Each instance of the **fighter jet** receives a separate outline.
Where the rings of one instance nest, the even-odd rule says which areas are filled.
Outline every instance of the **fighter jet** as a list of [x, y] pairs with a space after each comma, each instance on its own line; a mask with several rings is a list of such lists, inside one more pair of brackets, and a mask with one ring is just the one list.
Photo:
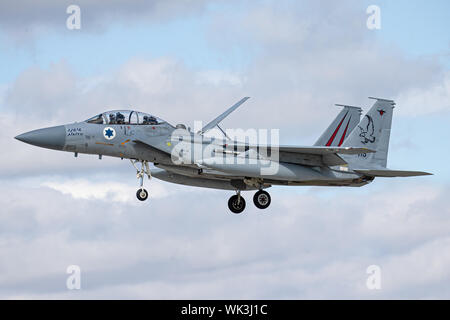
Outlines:
[[[107, 111], [81, 122], [40, 129], [17, 135], [16, 139], [36, 146], [74, 153], [76, 158], [79, 153], [122, 158], [129, 159], [136, 170], [140, 185], [136, 193], [137, 200], [146, 201], [149, 195], [144, 186], [144, 177], [154, 177], [169, 182], [183, 185], [236, 191], [229, 199], [228, 208], [237, 215], [245, 210], [246, 202], [240, 191], [254, 190], [253, 202], [258, 209], [267, 209], [272, 200], [266, 189], [272, 186], [337, 186], [360, 187], [372, 182], [376, 177], [406, 177], [426, 175], [431, 173], [416, 171], [391, 170], [386, 167], [392, 118], [395, 101], [376, 97], [372, 107], [360, 121], [361, 108], [345, 105], [341, 111], [313, 146], [285, 146], [272, 139], [268, 144], [268, 133], [263, 139], [245, 136], [240, 138], [236, 135], [231, 136], [218, 125], [249, 98], [245, 97], [196, 132], [182, 124], [174, 126], [155, 116], [142, 112], [131, 110]], [[224, 137], [211, 136], [206, 133], [217, 127]], [[156, 167], [151, 172], [149, 162]]]

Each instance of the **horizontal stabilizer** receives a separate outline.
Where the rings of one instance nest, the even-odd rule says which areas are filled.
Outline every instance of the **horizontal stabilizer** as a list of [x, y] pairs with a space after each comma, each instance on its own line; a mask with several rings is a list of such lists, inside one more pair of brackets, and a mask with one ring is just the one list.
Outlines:
[[431, 173], [418, 171], [410, 171], [396, 170], [382, 169], [378, 170], [374, 169], [354, 169], [353, 171], [358, 172], [356, 173], [367, 175], [365, 176], [382, 177], [410, 177], [417, 176], [432, 175]]

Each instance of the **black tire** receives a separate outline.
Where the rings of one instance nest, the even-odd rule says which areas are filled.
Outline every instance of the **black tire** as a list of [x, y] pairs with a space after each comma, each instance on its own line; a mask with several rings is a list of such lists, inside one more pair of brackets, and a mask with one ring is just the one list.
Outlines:
[[146, 189], [138, 189], [136, 193], [137, 199], [141, 201], [143, 201], [147, 200], [148, 196], [148, 193]]
[[264, 209], [268, 208], [271, 202], [271, 198], [269, 193], [263, 190], [259, 190], [261, 191], [256, 192], [253, 198], [253, 201], [256, 207], [260, 209]]
[[238, 195], [231, 196], [228, 202], [228, 206], [231, 211], [236, 214], [239, 214], [243, 212], [245, 208], [246, 204], [245, 200], [241, 195], [239, 202], [238, 201]]

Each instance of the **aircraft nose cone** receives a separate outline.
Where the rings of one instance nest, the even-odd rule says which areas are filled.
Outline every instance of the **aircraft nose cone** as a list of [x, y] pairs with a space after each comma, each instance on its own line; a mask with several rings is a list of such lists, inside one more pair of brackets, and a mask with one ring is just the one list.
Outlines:
[[41, 147], [58, 150], [62, 150], [65, 144], [66, 131], [65, 126], [61, 125], [62, 126], [58, 126], [40, 129], [35, 130], [21, 134], [14, 138], [26, 143]]

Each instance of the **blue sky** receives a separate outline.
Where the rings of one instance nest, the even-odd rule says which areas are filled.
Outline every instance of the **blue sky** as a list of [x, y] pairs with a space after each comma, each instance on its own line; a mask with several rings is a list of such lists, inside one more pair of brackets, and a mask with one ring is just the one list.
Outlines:
[[[11, 80], [25, 69], [33, 65], [38, 65], [45, 68], [51, 63], [63, 59], [70, 63], [81, 76], [88, 76], [118, 67], [132, 57], [153, 58], [164, 56], [176, 57], [191, 68], [229, 68], [233, 69], [245, 67], [252, 55], [252, 50], [235, 46], [227, 48], [225, 52], [212, 46], [208, 40], [208, 18], [201, 15], [191, 16], [187, 15], [161, 23], [134, 21], [132, 23], [112, 22], [104, 29], [97, 31], [67, 30], [62, 22], [60, 27], [45, 33], [25, 44], [12, 41], [5, 34], [0, 32], [1, 36], [0, 67], [4, 70], [0, 77], [3, 82]], [[209, 5], [207, 10], [213, 12], [218, 10], [217, 5]], [[14, 64], [9, 63], [14, 60]]]
[[[124, 22], [108, 22], [108, 26], [103, 30], [95, 31], [76, 30], [72, 31], [66, 30], [63, 18], [60, 27], [51, 29], [24, 43], [8, 37], [5, 33], [0, 31], [0, 67], [2, 71], [0, 79], [4, 83], [13, 79], [21, 72], [32, 65], [38, 65], [44, 68], [53, 62], [63, 59], [69, 62], [81, 76], [87, 76], [119, 66], [132, 57], [153, 58], [163, 56], [173, 56], [192, 68], [225, 68], [234, 70], [244, 68], [258, 51], [253, 44], [237, 45], [227, 48], [225, 52], [213, 45], [208, 37], [208, 26], [211, 22], [208, 13], [220, 10], [232, 10], [237, 11], [246, 5], [209, 4], [205, 14], [192, 16], [178, 17], [163, 23], [155, 23], [142, 21]], [[450, 45], [448, 37], [450, 26], [448, 15], [450, 4], [446, 0], [425, 2], [398, 1], [365, 1], [366, 4], [378, 4], [381, 9], [382, 29], [375, 31], [366, 31], [375, 33], [378, 39], [389, 46], [399, 47], [407, 56], [428, 58], [438, 56], [441, 62], [448, 65], [449, 61]], [[363, 12], [367, 5], [359, 4]], [[362, 15], [362, 20], [366, 17]]]
[[448, 65], [449, 61], [450, 45], [450, 41], [448, 37], [448, 31], [450, 28], [449, 14], [450, 8], [450, 2], [443, 0], [437, 0], [424, 2], [416, 1], [387, 1], [379, 1], [382, 12], [382, 28], [379, 32], [381, 39], [386, 42], [395, 44], [401, 47], [408, 55], [428, 57], [429, 56], [441, 56], [441, 62]]

